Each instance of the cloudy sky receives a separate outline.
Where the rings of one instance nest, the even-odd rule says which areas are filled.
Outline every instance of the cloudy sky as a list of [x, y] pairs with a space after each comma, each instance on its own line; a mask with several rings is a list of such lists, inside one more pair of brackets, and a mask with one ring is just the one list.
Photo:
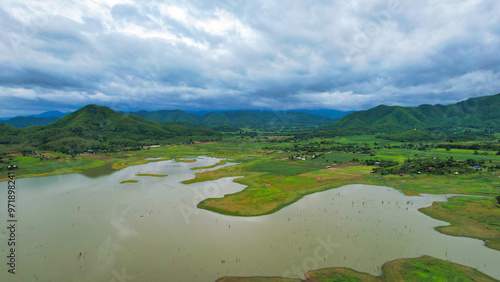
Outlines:
[[277, 110], [316, 109], [361, 110], [381, 104], [411, 106], [426, 103], [449, 104], [471, 97], [500, 93], [500, 0], [443, 0], [439, 1], [355, 0], [326, 1], [296, 0], [133, 1], [121, 0], [52, 1], [2, 0], [0, 7], [0, 116], [13, 116], [53, 110], [69, 111], [91, 103], [126, 111], [166, 109], [200, 110], [243, 109]]

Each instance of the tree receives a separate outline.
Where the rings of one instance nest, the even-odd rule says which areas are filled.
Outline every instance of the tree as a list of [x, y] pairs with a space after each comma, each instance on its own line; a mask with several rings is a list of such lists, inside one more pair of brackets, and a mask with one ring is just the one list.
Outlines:
[[500, 204], [500, 195], [496, 196], [496, 199], [499, 204]]

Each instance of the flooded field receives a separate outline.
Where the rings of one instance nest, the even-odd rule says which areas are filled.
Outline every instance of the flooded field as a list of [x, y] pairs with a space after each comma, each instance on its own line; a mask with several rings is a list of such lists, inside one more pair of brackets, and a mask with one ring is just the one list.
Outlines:
[[[245, 186], [232, 182], [233, 178], [186, 185], [179, 182], [195, 177], [192, 168], [217, 164], [221, 159], [201, 157], [195, 163], [168, 161], [161, 161], [112, 172], [109, 168], [78, 174], [18, 180], [18, 206], [17, 275], [8, 275], [4, 264], [0, 276], [0, 281], [213, 281], [223, 276], [275, 276], [302, 277], [308, 270], [335, 266], [346, 267], [376, 275], [381, 274], [381, 265], [390, 260], [428, 255], [475, 268], [495, 278], [500, 279], [500, 252], [484, 247], [480, 240], [443, 235], [433, 230], [435, 226], [447, 224], [422, 215], [417, 209], [446, 199], [447, 195], [406, 196], [396, 190], [387, 187], [352, 185], [311, 195], [271, 215], [247, 218], [226, 216], [195, 208], [197, 203], [208, 197], [219, 197], [242, 190]], [[2, 228], [0, 240], [0, 256], [7, 257], [7, 230]], [[6, 200], [2, 200], [0, 206], [2, 218], [6, 218]], [[2, 199], [6, 197], [6, 184], [1, 182]], [[137, 174], [166, 175], [162, 177], [137, 176]], [[128, 179], [139, 182], [120, 184]]]

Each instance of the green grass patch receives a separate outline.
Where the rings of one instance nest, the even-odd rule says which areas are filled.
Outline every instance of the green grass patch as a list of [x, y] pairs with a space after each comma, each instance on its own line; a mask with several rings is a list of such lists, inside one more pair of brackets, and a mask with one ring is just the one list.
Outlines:
[[216, 281], [221, 282], [262, 281], [260, 282], [281, 281], [326, 281], [324, 282], [349, 281], [355, 282], [362, 281], [423, 281], [421, 282], [431, 281], [498, 281], [472, 268], [446, 261], [427, 256], [410, 259], [400, 259], [385, 263], [382, 267], [382, 276], [375, 276], [350, 269], [337, 267], [311, 271], [306, 274], [307, 280], [291, 280], [283, 278], [279, 280], [281, 278], [251, 277], [225, 277]]
[[134, 180], [126, 180], [119, 183], [123, 184], [130, 183], [136, 183], [140, 181]]
[[184, 159], [176, 158], [175, 160], [179, 162], [192, 163], [197, 161], [194, 159]]
[[200, 167], [195, 167], [191, 168], [191, 170], [208, 169], [223, 165], [228, 161], [225, 160], [223, 160], [213, 165]]
[[483, 279], [487, 280], [487, 277], [482, 277], [481, 273], [469, 268], [451, 263], [443, 260], [433, 259], [422, 259], [420, 260], [410, 260], [401, 262], [397, 267], [392, 267], [393, 273], [398, 273], [393, 276], [399, 275], [404, 281], [449, 281], [476, 281], [479, 279], [483, 280]]
[[282, 162], [271, 161], [269, 162], [261, 162], [253, 164], [247, 167], [248, 170], [259, 172], [266, 172], [274, 175], [285, 176], [295, 175], [305, 173], [315, 169], [315, 167], [310, 165], [305, 165], [288, 163]]
[[165, 177], [168, 175], [153, 174], [136, 174], [136, 176], [147, 177]]
[[313, 162], [318, 163], [320, 163], [326, 165], [330, 165], [334, 163], [341, 163], [339, 162], [345, 163], [349, 162], [354, 159], [361, 159], [366, 157], [369, 155], [363, 154], [348, 153], [340, 152], [331, 152], [333, 153], [328, 153], [324, 155], [313, 160]]

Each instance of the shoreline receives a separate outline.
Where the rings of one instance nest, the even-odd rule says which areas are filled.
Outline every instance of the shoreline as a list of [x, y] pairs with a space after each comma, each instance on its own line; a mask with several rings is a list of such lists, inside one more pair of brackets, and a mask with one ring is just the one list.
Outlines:
[[[309, 282], [324, 281], [347, 281], [420, 281], [426, 278], [443, 278], [445, 282], [450, 279], [469, 279], [473, 281], [500, 281], [496, 279], [470, 267], [432, 257], [427, 255], [414, 258], [400, 258], [384, 263], [381, 268], [382, 272], [378, 277], [364, 272], [357, 271], [351, 268], [343, 267], [335, 267], [312, 270], [304, 274], [306, 278], [305, 280], [298, 278], [272, 277], [255, 276], [251, 277], [243, 277], [231, 276], [219, 278], [216, 282], [261, 282], [284, 281]], [[445, 270], [445, 274], [440, 272]], [[439, 277], [440, 273], [443, 276]]]
[[[418, 209], [419, 212], [434, 219], [446, 222], [449, 225], [440, 225], [433, 228], [439, 233], [451, 236], [471, 238], [483, 241], [485, 247], [495, 250], [500, 251], [500, 228], [484, 223], [489, 221], [493, 222], [497, 221], [500, 222], [500, 204], [496, 203], [496, 199], [492, 197], [486, 197], [471, 195], [466, 196], [459, 195], [455, 195], [449, 198], [447, 202], [435, 201], [431, 206]], [[464, 215], [460, 215], [453, 213], [453, 209], [463, 209], [469, 211]]]

